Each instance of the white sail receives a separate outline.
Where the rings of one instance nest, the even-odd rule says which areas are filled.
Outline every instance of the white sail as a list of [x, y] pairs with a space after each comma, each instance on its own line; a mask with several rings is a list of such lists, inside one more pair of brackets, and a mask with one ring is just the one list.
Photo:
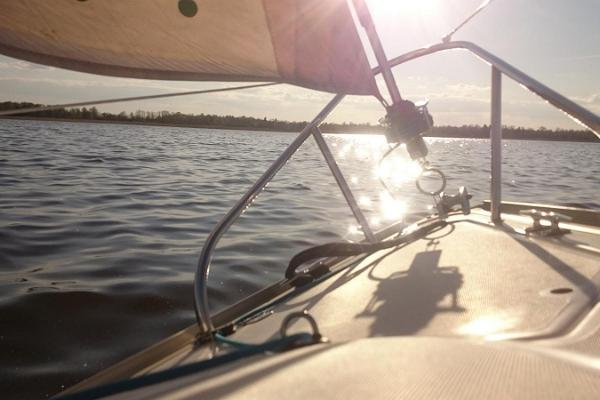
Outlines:
[[0, 0], [0, 53], [33, 62], [98, 74], [151, 79], [233, 81], [269, 81], [286, 82], [323, 91], [364, 95], [377, 93], [376, 87], [346, 0], [51, 0]]

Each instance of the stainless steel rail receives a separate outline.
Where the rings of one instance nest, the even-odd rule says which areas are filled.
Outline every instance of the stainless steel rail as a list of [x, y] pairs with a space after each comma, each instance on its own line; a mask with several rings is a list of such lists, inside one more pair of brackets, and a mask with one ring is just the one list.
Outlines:
[[[579, 105], [541, 83], [494, 55], [473, 43], [464, 41], [456, 41], [454, 42], [442, 43], [409, 52], [390, 60], [389, 64], [393, 67], [404, 63], [411, 60], [442, 51], [454, 49], [463, 49], [469, 51], [493, 66], [501, 72], [550, 103], [555, 107], [564, 112], [576, 121], [588, 128], [600, 138], [600, 117], [594, 113]], [[380, 73], [380, 68], [377, 67], [372, 70], [376, 74]]]
[[232, 224], [249, 206], [276, 174], [313, 132], [313, 131], [342, 100], [345, 96], [338, 93], [301, 132], [296, 138], [273, 163], [258, 180], [211, 231], [203, 247], [197, 266], [194, 283], [194, 296], [196, 316], [199, 323], [204, 332], [212, 332], [214, 329], [208, 304], [207, 283], [208, 279], [210, 262], [215, 248], [222, 235], [227, 231]]
[[[297, 137], [213, 229], [206, 240], [198, 262], [194, 284], [194, 295], [196, 315], [203, 332], [212, 332], [214, 328], [208, 305], [207, 285], [210, 263], [215, 248], [221, 237], [233, 223], [250, 205], [267, 184], [312, 133], [335, 178], [368, 240], [372, 240], [372, 233], [341, 173], [319, 130], [316, 130], [320, 124], [345, 96], [340, 94], [335, 96], [323, 109], [302, 131]], [[482, 59], [492, 65], [492, 118], [491, 125], [492, 159], [491, 207], [493, 221], [498, 223], [500, 216], [501, 188], [501, 140], [502, 136], [501, 123], [501, 75], [504, 74], [522, 85], [591, 130], [600, 138], [600, 117], [575, 103], [471, 42], [458, 41], [442, 43], [410, 52], [390, 60], [387, 65], [394, 67], [408, 61], [441, 51], [456, 49], [468, 50]], [[380, 67], [375, 67], [372, 72], [376, 75], [382, 72]]]
[[492, 66], [491, 77], [491, 117], [490, 130], [491, 152], [491, 185], [490, 189], [491, 209], [491, 219], [493, 223], [497, 224], [501, 223], [500, 211], [501, 199], [501, 177], [502, 155], [502, 135], [501, 114], [502, 76], [500, 71], [494, 66]]
[[[502, 137], [501, 114], [501, 77], [503, 73], [530, 91], [565, 113], [577, 122], [588, 128], [600, 138], [600, 117], [594, 113], [579, 105], [541, 83], [494, 55], [473, 43], [464, 41], [446, 42], [408, 52], [389, 61], [389, 65], [393, 67], [418, 58], [445, 50], [459, 49], [468, 50], [492, 66], [490, 140], [491, 138], [491, 189], [490, 193], [491, 205], [491, 218], [493, 223], [500, 223], [501, 201], [501, 169]], [[376, 74], [380, 72], [380, 68], [376, 67], [372, 70]]]
[[353, 194], [335, 160], [319, 128], [320, 127], [314, 127], [313, 136], [331, 171], [346, 200], [362, 231], [369, 242], [376, 242], [375, 235], [358, 205]]

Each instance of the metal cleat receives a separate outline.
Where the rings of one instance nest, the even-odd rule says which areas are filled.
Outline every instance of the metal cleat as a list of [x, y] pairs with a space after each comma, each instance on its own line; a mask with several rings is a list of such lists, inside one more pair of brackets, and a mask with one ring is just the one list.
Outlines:
[[440, 215], [444, 217], [457, 206], [460, 206], [460, 210], [466, 215], [470, 214], [471, 209], [470, 206], [470, 200], [472, 196], [468, 193], [467, 188], [463, 186], [459, 188], [458, 194], [453, 195], [449, 195], [443, 192], [440, 194], [440, 198], [437, 204], [437, 208]]
[[[565, 215], [553, 212], [547, 212], [534, 209], [521, 211], [520, 214], [532, 217], [533, 222], [531, 226], [526, 228], [525, 231], [528, 235], [551, 236], [557, 236], [566, 234], [572, 232], [568, 229], [562, 228], [559, 225], [560, 222], [567, 222], [573, 219]], [[550, 225], [542, 224], [542, 221], [546, 221], [550, 223]]]

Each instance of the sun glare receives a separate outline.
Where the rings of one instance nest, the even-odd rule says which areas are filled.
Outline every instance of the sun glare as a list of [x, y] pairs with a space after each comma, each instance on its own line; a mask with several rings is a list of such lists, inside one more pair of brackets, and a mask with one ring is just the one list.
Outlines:
[[369, 7], [374, 13], [381, 14], [385, 14], [393, 17], [401, 14], [406, 15], [411, 15], [430, 16], [436, 14], [440, 5], [440, 0], [368, 0]]
[[385, 191], [381, 191], [379, 197], [380, 203], [379, 201], [380, 214], [383, 219], [389, 221], [396, 221], [402, 218], [405, 214], [407, 210], [407, 206], [404, 202], [394, 199], [389, 193]]
[[421, 166], [417, 163], [408, 159], [407, 157], [393, 156], [387, 159], [374, 169], [374, 173], [375, 177], [385, 180], [389, 184], [396, 186], [403, 184], [403, 183], [415, 180], [422, 172]]
[[479, 317], [460, 327], [457, 332], [463, 335], [478, 336], [485, 336], [498, 333], [511, 327], [514, 322], [514, 318], [508, 316], [496, 314], [497, 315], [484, 315]]

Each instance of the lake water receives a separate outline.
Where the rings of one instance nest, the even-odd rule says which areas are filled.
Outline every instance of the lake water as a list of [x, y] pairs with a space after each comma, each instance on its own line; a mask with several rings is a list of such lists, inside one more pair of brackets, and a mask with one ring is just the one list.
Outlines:
[[[293, 139], [294, 134], [123, 125], [0, 120], [0, 392], [3, 398], [45, 398], [194, 322], [192, 283], [198, 254], [209, 231]], [[356, 224], [311, 137], [222, 240], [211, 269], [211, 307], [217, 310], [282, 277], [289, 258], [306, 247], [334, 239], [360, 240]], [[590, 143], [506, 141], [504, 145], [503, 195], [505, 200], [542, 202], [600, 208], [600, 144]], [[382, 227], [410, 212], [427, 210], [432, 201], [415, 190], [415, 166], [400, 148], [380, 166], [378, 160], [387, 148], [381, 135], [326, 135], [326, 139], [374, 227]], [[489, 144], [487, 140], [429, 139], [431, 163], [448, 175], [448, 191], [454, 192], [465, 184], [473, 195], [472, 205], [489, 197]], [[393, 188], [394, 198], [381, 189], [380, 176]]]

